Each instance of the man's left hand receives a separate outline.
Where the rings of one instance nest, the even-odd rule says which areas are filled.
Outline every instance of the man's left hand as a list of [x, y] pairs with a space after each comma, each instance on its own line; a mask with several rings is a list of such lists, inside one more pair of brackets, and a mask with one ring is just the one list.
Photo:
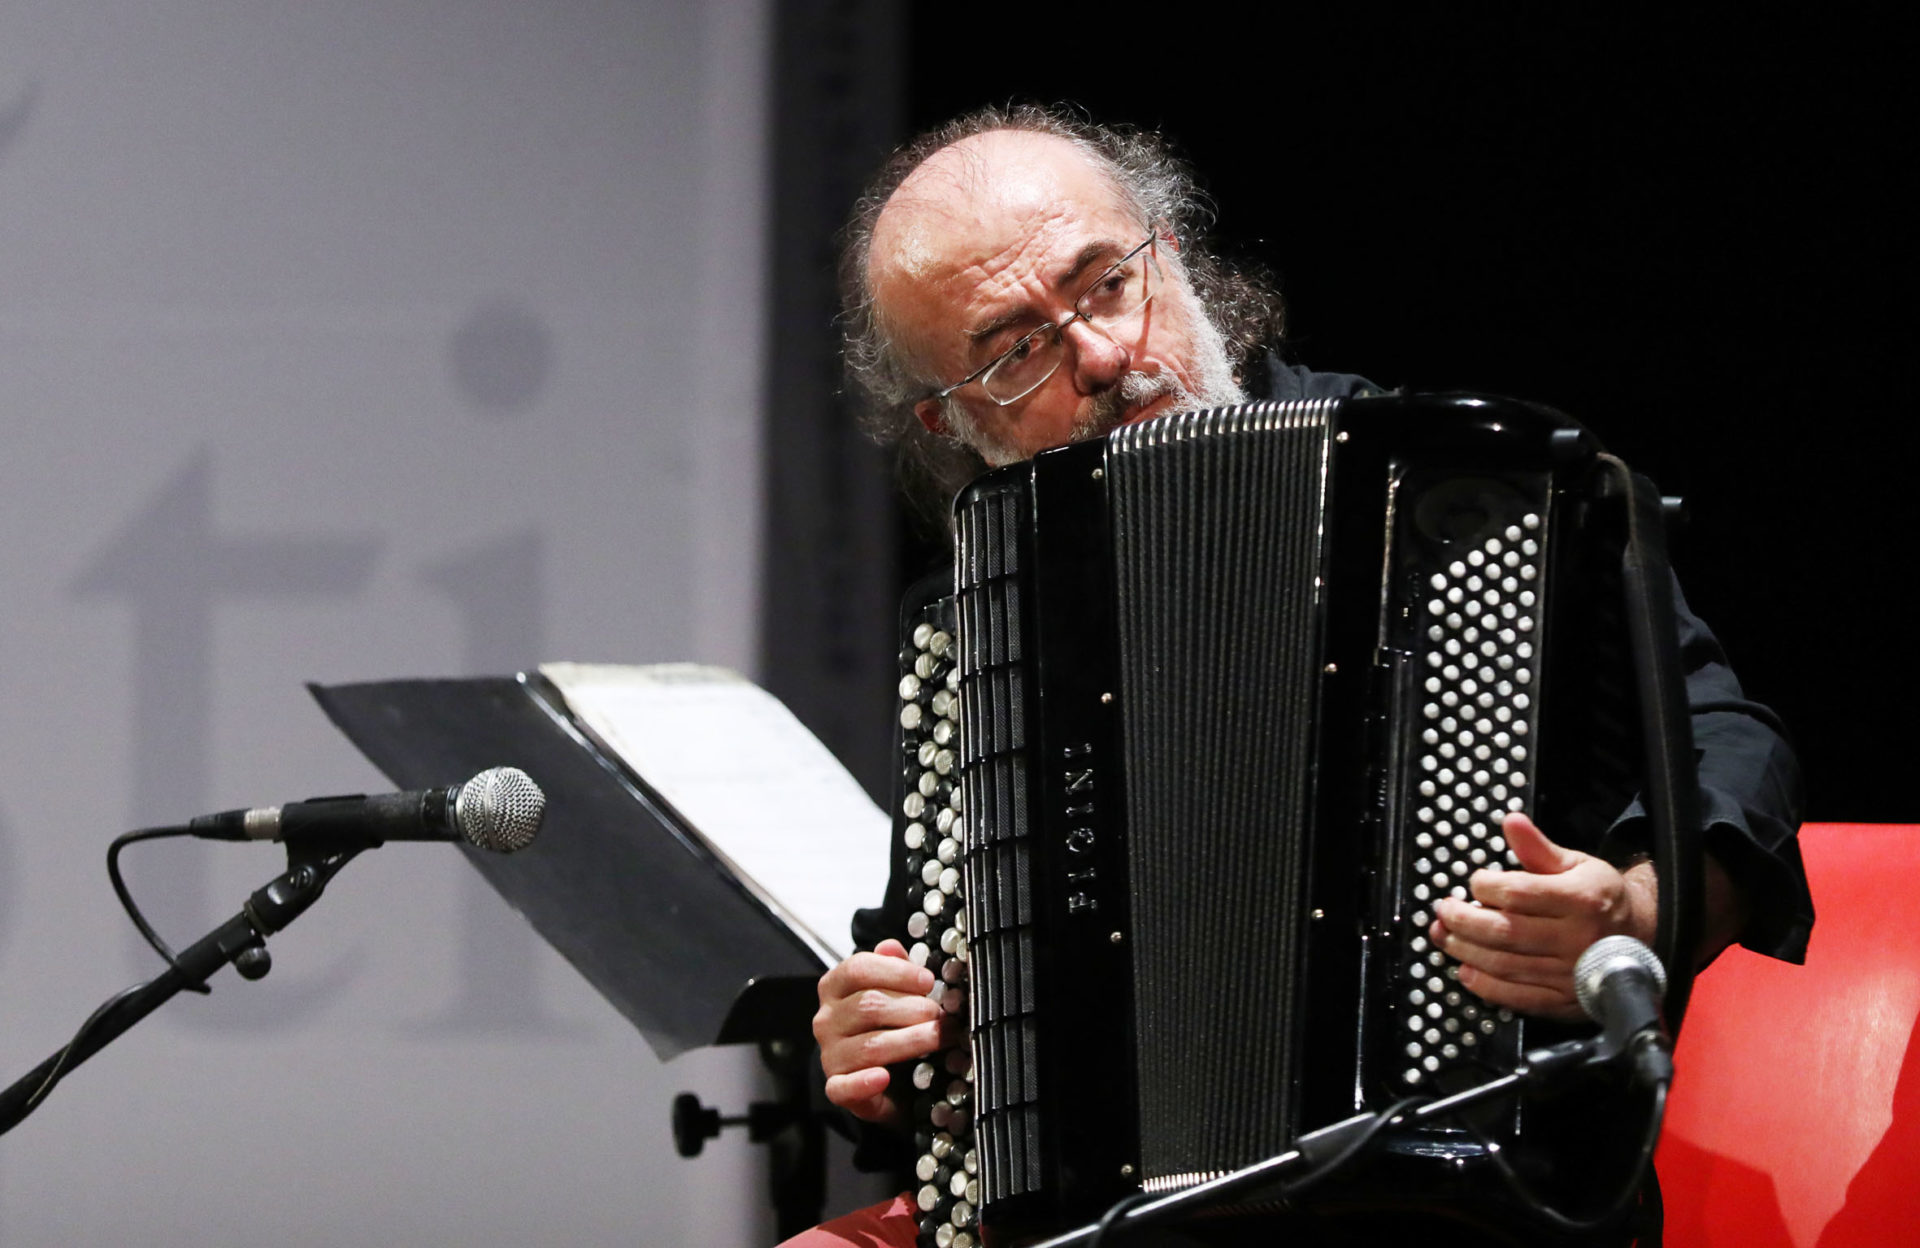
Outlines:
[[1584, 1017], [1575, 997], [1572, 974], [1576, 960], [1596, 939], [1622, 933], [1650, 943], [1653, 938], [1657, 914], [1657, 884], [1651, 863], [1640, 863], [1623, 872], [1595, 856], [1556, 845], [1525, 815], [1509, 814], [1502, 823], [1502, 833], [1524, 870], [1479, 870], [1467, 881], [1476, 905], [1449, 898], [1438, 901], [1429, 935], [1436, 947], [1460, 961], [1459, 983], [1486, 1001], [1530, 1014], [1565, 1019]]

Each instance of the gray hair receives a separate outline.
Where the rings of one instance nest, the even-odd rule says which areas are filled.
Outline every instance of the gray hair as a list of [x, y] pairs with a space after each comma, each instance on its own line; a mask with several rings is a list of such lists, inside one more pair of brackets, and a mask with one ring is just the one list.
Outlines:
[[[871, 291], [869, 271], [874, 230], [883, 209], [908, 176], [933, 154], [957, 142], [992, 131], [1011, 130], [1054, 136], [1076, 146], [1110, 179], [1141, 220], [1170, 229], [1181, 244], [1179, 259], [1203, 310], [1221, 334], [1236, 371], [1253, 352], [1277, 342], [1283, 326], [1282, 302], [1266, 279], [1222, 262], [1205, 247], [1203, 237], [1215, 214], [1191, 170], [1157, 134], [1129, 127], [1099, 125], [1064, 106], [1019, 105], [981, 108], [919, 135], [892, 154], [860, 197], [843, 232], [839, 273], [844, 365], [865, 431], [881, 443], [895, 445], [902, 486], [924, 519], [945, 524], [947, 504], [953, 493], [984, 466], [978, 455], [959, 441], [928, 433], [912, 411], [915, 403], [937, 387], [888, 331]], [[964, 416], [949, 399], [948, 422], [964, 429]]]

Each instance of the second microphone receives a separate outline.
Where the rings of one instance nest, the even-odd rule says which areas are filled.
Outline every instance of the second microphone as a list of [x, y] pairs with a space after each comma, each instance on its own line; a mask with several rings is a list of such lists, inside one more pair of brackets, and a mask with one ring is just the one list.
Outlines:
[[461, 840], [478, 848], [496, 852], [514, 852], [532, 843], [544, 816], [545, 796], [535, 782], [518, 768], [496, 767], [482, 772], [461, 785], [385, 794], [323, 797], [276, 806], [232, 810], [195, 818], [188, 824], [196, 836], [229, 840], [273, 840], [331, 849], [372, 848], [391, 840]]

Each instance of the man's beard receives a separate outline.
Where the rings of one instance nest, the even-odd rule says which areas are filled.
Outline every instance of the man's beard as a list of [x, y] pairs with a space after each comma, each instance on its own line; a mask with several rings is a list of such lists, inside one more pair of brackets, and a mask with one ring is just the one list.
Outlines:
[[1113, 388], [1091, 397], [1074, 421], [1069, 440], [1075, 443], [1105, 436], [1124, 423], [1130, 411], [1137, 410], [1163, 397], [1171, 396], [1173, 400], [1167, 411], [1180, 411], [1242, 403], [1246, 396], [1235, 379], [1223, 336], [1209, 319], [1196, 318], [1194, 363], [1199, 394], [1193, 393], [1172, 374], [1126, 373]]
[[[1224, 336], [1208, 317], [1193, 315], [1193, 362], [1197, 395], [1170, 373], [1128, 372], [1113, 387], [1089, 398], [1075, 418], [1068, 439], [1075, 443], [1105, 436], [1124, 423], [1129, 414], [1164, 396], [1173, 396], [1170, 412], [1243, 403], [1246, 396], [1235, 378]], [[990, 467], [997, 467], [1026, 458], [1017, 449], [1004, 445], [977, 430], [955, 410], [949, 410], [949, 422]]]
[[1113, 387], [1089, 399], [1075, 419], [1069, 437], [1072, 442], [1086, 441], [1105, 436], [1124, 423], [1130, 410], [1140, 409], [1166, 395], [1174, 399], [1169, 410], [1185, 410], [1203, 405], [1170, 373], [1150, 374], [1129, 371]]

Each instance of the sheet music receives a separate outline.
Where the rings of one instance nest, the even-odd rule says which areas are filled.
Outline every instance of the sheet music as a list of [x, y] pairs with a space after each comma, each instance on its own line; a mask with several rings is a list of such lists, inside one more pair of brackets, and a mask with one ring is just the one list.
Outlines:
[[887, 882], [891, 820], [809, 730], [778, 699], [729, 669], [691, 664], [640, 666], [550, 663], [539, 670], [562, 694], [572, 712], [685, 817], [697, 832], [767, 899], [800, 936], [836, 962], [852, 951], [849, 923], [854, 909], [879, 905]]

